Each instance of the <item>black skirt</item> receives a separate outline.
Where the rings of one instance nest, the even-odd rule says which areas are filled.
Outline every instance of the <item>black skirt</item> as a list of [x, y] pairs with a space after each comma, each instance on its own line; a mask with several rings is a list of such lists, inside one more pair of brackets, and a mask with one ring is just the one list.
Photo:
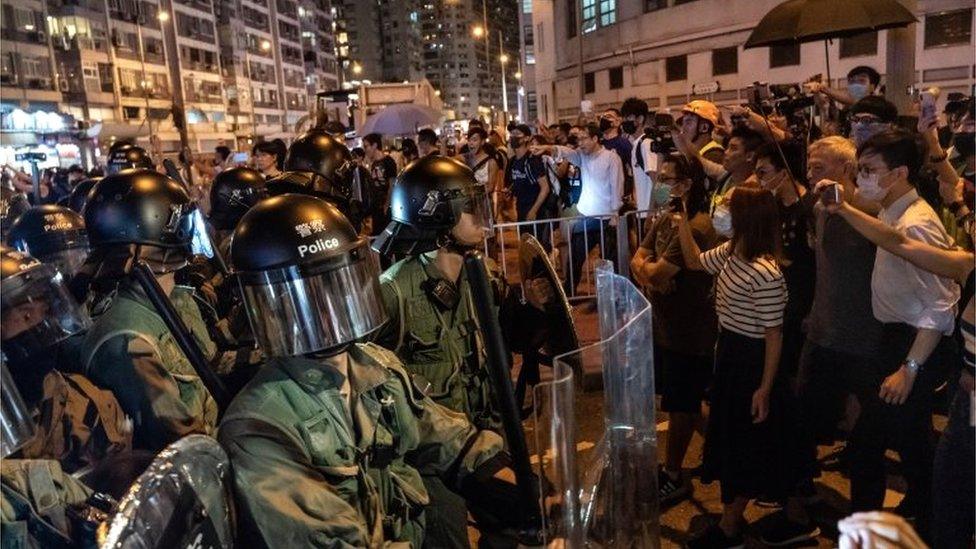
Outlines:
[[785, 426], [787, 421], [782, 390], [775, 384], [770, 396], [770, 410], [765, 422], [754, 424], [751, 410], [753, 394], [761, 384], [765, 355], [765, 341], [722, 330], [719, 334], [716, 347], [714, 381], [704, 449], [702, 482], [721, 482], [722, 503], [730, 503], [738, 497], [754, 498], [760, 495], [783, 498], [789, 491], [792, 465], [788, 455]]

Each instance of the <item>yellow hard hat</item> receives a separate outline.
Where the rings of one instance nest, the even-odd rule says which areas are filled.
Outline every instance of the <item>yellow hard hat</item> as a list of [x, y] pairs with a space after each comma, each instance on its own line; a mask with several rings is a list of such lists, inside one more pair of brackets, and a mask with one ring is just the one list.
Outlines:
[[721, 115], [718, 107], [712, 102], [704, 100], [693, 100], [684, 106], [681, 110], [682, 115], [685, 113], [695, 114], [702, 119], [710, 122], [715, 126], [719, 126]]

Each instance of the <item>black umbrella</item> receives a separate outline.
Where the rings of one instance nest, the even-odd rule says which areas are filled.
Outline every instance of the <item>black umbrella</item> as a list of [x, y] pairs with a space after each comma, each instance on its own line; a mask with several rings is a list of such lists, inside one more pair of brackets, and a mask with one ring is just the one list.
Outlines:
[[[913, 14], [896, 0], [788, 0], [769, 11], [753, 30], [744, 47], [751, 48], [825, 40], [825, 47], [829, 39], [847, 37], [866, 32], [905, 26], [917, 21]], [[828, 55], [828, 76], [829, 80], [829, 59]]]

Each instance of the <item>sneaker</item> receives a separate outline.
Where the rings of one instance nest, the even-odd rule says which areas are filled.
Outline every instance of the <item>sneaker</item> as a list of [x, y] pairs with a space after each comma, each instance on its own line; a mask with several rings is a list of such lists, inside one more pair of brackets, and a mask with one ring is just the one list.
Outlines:
[[688, 497], [691, 491], [691, 487], [689, 483], [683, 480], [679, 474], [679, 479], [674, 479], [665, 471], [663, 467], [659, 467], [658, 472], [658, 481], [659, 501], [661, 505], [672, 503]]
[[767, 546], [776, 547], [787, 546], [816, 538], [821, 532], [820, 528], [814, 524], [803, 524], [791, 521], [781, 512], [764, 521], [760, 530], [760, 541]]
[[727, 536], [721, 528], [717, 524], [713, 524], [687, 542], [688, 549], [740, 549], [744, 548], [744, 539], [740, 533], [733, 536]]

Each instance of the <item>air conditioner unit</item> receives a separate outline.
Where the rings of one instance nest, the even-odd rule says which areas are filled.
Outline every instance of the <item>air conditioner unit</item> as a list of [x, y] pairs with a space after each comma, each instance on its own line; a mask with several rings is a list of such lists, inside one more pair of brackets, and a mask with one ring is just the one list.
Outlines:
[[68, 92], [69, 90], [69, 84], [66, 78], [59, 78], [58, 81], [58, 87], [59, 91], [64, 92]]

